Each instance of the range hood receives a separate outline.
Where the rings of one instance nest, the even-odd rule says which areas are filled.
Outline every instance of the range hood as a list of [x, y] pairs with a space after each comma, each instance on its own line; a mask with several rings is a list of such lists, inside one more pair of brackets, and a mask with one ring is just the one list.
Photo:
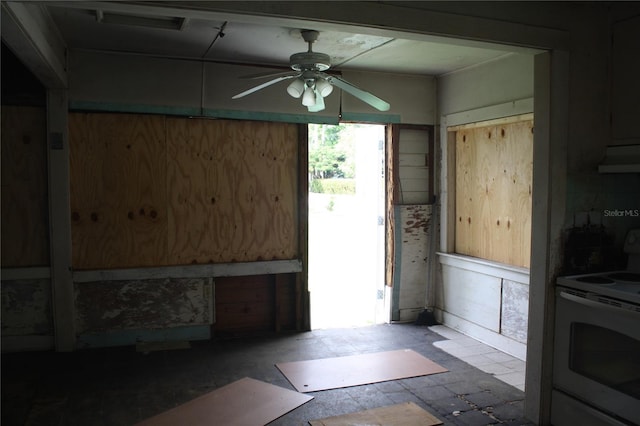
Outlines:
[[598, 170], [601, 173], [640, 173], [640, 145], [621, 145], [617, 146], [608, 146], [606, 149], [606, 154], [603, 162], [599, 165]]

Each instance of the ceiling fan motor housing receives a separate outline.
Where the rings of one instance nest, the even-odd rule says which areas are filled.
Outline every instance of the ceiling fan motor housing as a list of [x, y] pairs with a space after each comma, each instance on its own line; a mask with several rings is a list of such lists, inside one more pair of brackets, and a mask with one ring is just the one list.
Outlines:
[[293, 70], [298, 71], [312, 70], [317, 71], [324, 71], [330, 68], [330, 56], [324, 53], [312, 52], [302, 52], [300, 53], [296, 53], [290, 56], [290, 66]]

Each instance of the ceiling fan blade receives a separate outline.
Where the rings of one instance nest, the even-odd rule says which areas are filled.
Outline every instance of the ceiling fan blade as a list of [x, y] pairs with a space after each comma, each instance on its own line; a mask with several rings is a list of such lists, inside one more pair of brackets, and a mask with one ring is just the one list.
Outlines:
[[364, 102], [381, 111], [386, 111], [390, 109], [390, 104], [374, 95], [359, 88], [338, 77], [327, 75], [326, 80], [330, 83], [358, 98]]
[[325, 105], [323, 97], [321, 95], [318, 90], [315, 90], [316, 98], [316, 103], [313, 105], [308, 107], [308, 111], [311, 112], [317, 112], [321, 111], [325, 109]]
[[300, 72], [288, 70], [290, 71], [280, 72], [268, 72], [245, 75], [238, 78], [245, 79], [255, 79], [272, 77], [276, 77], [294, 75], [296, 76], [300, 74]]
[[298, 74], [283, 76], [279, 77], [259, 85], [238, 94], [232, 97], [232, 99], [237, 99], [245, 96], [255, 92], [269, 86], [284, 80], [293, 78], [299, 76], [299, 72]]

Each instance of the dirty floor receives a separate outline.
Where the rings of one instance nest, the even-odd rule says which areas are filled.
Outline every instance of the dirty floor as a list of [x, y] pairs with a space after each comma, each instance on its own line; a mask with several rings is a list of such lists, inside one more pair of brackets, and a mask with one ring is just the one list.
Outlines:
[[275, 363], [367, 353], [409, 348], [447, 368], [448, 372], [427, 376], [311, 393], [314, 399], [275, 421], [270, 425], [306, 425], [311, 420], [409, 401], [413, 401], [443, 421], [445, 425], [487, 425], [491, 424], [530, 425], [523, 418], [523, 391], [437, 347], [434, 343], [448, 339], [427, 327], [410, 324], [389, 324], [355, 328], [317, 330], [310, 332], [195, 342], [187, 349], [136, 352], [135, 347], [126, 347], [86, 350], [69, 353], [38, 353], [6, 354], [2, 355], [2, 425], [130, 425], [157, 414], [239, 379], [249, 377], [294, 390], [286, 379], [275, 367]]

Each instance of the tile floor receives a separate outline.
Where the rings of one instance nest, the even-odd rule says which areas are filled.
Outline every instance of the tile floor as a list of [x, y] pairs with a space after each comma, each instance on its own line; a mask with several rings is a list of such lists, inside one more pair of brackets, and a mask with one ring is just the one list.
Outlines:
[[526, 362], [519, 359], [480, 342], [443, 325], [431, 326], [431, 330], [448, 339], [446, 340], [434, 342], [435, 346], [463, 361], [481, 370], [493, 375], [498, 379], [523, 391], [525, 390], [525, 376]]
[[[275, 363], [409, 348], [450, 370], [443, 373], [426, 376], [310, 393], [314, 399], [273, 422], [271, 426], [304, 426], [311, 420], [409, 401], [413, 401], [443, 421], [445, 425], [531, 425], [523, 417], [524, 391], [497, 379], [496, 374], [479, 369], [438, 347], [469, 342], [456, 334], [449, 334], [450, 340], [440, 334], [448, 331], [409, 324], [394, 324], [356, 328], [317, 330], [309, 332], [192, 342], [190, 349], [162, 350], [138, 353], [133, 347], [106, 348], [65, 353], [40, 352], [2, 355], [2, 425], [73, 425], [92, 426], [131, 425], [244, 377], [249, 377], [289, 389], [294, 388], [275, 367]], [[499, 356], [492, 351], [481, 354], [491, 359]]]

